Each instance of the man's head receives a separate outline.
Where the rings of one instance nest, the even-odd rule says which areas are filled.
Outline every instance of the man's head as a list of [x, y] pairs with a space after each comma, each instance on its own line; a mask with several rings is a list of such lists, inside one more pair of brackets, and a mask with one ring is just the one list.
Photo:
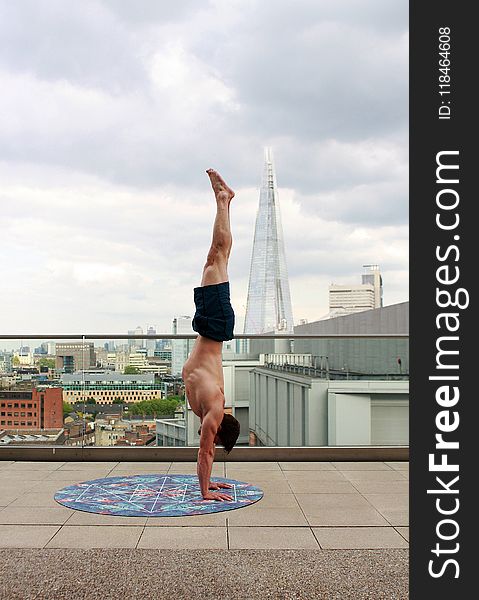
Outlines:
[[236, 442], [240, 432], [240, 425], [237, 419], [230, 414], [224, 414], [223, 420], [217, 433], [217, 438], [219, 438], [219, 443], [224, 446], [226, 453], [230, 452], [234, 446]]

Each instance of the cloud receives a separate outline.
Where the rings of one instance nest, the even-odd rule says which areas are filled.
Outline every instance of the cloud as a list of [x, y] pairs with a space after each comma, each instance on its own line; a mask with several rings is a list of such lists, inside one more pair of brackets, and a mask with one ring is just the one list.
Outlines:
[[303, 0], [297, 2], [244, 0], [185, 1], [167, 5], [153, 1], [93, 0], [67, 5], [59, 0], [12, 2], [0, 0], [0, 115], [0, 174], [5, 288], [0, 330], [67, 330], [124, 331], [140, 323], [149, 323], [169, 332], [173, 315], [192, 313], [191, 287], [198, 284], [210, 240], [215, 206], [204, 170], [212, 165], [222, 172], [237, 192], [232, 209], [234, 244], [229, 269], [239, 322], [244, 311], [264, 145], [274, 146], [293, 307], [296, 318], [317, 318], [327, 312], [327, 288], [331, 281], [358, 281], [362, 263], [379, 263], [383, 270], [386, 299], [390, 302], [407, 299], [407, 59], [407, 2]]
[[303, 140], [326, 138], [357, 139], [363, 136], [392, 132], [405, 127], [407, 123], [407, 63], [408, 58], [407, 3], [399, 3], [385, 10], [383, 2], [296, 2], [293, 10], [290, 2], [274, 3], [250, 3], [247, 9], [238, 14], [232, 36], [231, 29], [222, 32], [220, 52], [212, 36], [204, 35], [203, 28], [216, 24], [213, 18], [206, 22], [191, 42], [199, 56], [223, 72], [226, 80], [234, 83], [242, 109], [237, 125], [239, 129], [255, 127], [262, 136], [300, 135]]
[[104, 89], [111, 93], [122, 93], [132, 86], [145, 85], [147, 81], [142, 59], [138, 52], [138, 42], [129, 28], [112, 14], [102, 2], [84, 0], [80, 3], [66, 3], [61, 0], [25, 0], [20, 3], [3, 1], [0, 6], [0, 59], [4, 66], [20, 73], [33, 74], [46, 81], [68, 80], [79, 85]]

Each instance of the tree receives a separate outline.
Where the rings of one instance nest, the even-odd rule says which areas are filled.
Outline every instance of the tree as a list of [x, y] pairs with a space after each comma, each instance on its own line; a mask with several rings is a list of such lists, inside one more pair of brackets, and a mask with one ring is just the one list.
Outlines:
[[156, 399], [140, 401], [140, 402], [132, 404], [129, 408], [129, 414], [132, 415], [152, 416], [152, 417], [173, 415], [180, 402], [176, 399], [172, 398], [162, 399]]
[[69, 403], [64, 401], [63, 404], [63, 415], [64, 417], [69, 413], [74, 411], [74, 407]]
[[140, 370], [136, 367], [129, 365], [127, 366], [126, 366], [124, 370], [124, 374], [140, 374]]
[[20, 360], [18, 356], [14, 356], [12, 360], [12, 364], [13, 366], [17, 366], [20, 365]]
[[178, 402], [178, 404], [181, 404], [185, 402], [185, 396], [183, 395], [173, 395], [168, 397], [169, 400], [174, 400]]
[[54, 369], [55, 367], [55, 359], [44, 358], [40, 358], [38, 363], [40, 367], [41, 366], [47, 367], [50, 369]]

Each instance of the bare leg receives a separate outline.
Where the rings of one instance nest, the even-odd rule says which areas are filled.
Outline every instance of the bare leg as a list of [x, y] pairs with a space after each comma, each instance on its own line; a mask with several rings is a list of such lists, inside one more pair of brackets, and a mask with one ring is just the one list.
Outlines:
[[232, 237], [230, 228], [229, 209], [229, 205], [235, 193], [229, 188], [217, 172], [212, 169], [208, 169], [207, 173], [210, 179], [216, 199], [217, 207], [217, 211], [213, 229], [213, 237], [210, 249], [208, 253], [207, 260], [203, 270], [201, 286], [210, 285], [224, 282], [228, 280], [227, 266], [232, 244]]

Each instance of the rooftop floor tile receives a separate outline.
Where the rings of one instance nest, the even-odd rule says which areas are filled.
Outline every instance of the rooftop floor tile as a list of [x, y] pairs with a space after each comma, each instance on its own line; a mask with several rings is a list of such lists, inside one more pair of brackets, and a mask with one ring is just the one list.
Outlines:
[[327, 527], [323, 528], [313, 528], [313, 531], [321, 547], [325, 549], [367, 549], [390, 548], [407, 548], [408, 545], [404, 538], [394, 529], [390, 527], [348, 527], [334, 528]]
[[153, 527], [145, 528], [138, 543], [138, 548], [179, 549], [228, 549], [227, 532], [226, 527], [206, 526], [199, 527], [177, 526], [171, 527]]
[[342, 548], [378, 548], [407, 547], [408, 533], [408, 462], [260, 462], [215, 462], [212, 477], [224, 477], [246, 481], [261, 488], [265, 494], [262, 499], [251, 506], [229, 511], [204, 515], [179, 517], [128, 517], [104, 515], [72, 510], [54, 501], [55, 492], [64, 487], [90, 479], [150, 473], [196, 474], [196, 462], [96, 462], [0, 461], [0, 548], [91, 548], [211, 549], [297, 549]]
[[50, 541], [46, 544], [45, 548], [81, 548], [85, 549], [98, 548], [136, 548], [143, 530], [143, 526], [91, 525], [66, 525], [59, 529]]
[[300, 527], [264, 527], [260, 526], [250, 527], [245, 527], [229, 526], [228, 530], [229, 534], [229, 547], [232, 549], [316, 549], [320, 547], [310, 528]]

